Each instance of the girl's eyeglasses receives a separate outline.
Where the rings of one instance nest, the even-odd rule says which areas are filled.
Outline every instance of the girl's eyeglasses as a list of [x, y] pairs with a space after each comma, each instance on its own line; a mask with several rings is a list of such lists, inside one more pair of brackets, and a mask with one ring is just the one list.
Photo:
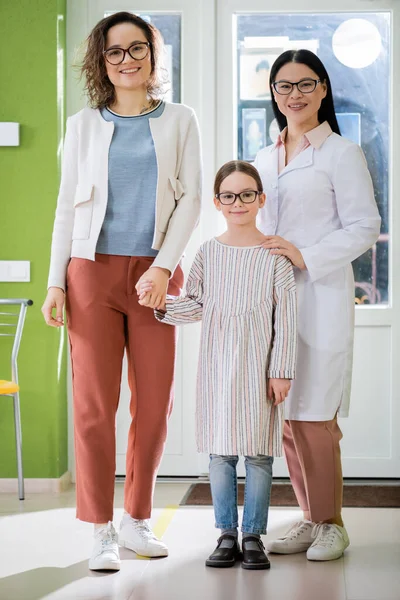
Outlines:
[[254, 202], [259, 194], [264, 192], [251, 190], [247, 190], [237, 194], [230, 192], [219, 193], [215, 195], [221, 204], [226, 205], [235, 204], [236, 198], [240, 198], [240, 201], [245, 204]]

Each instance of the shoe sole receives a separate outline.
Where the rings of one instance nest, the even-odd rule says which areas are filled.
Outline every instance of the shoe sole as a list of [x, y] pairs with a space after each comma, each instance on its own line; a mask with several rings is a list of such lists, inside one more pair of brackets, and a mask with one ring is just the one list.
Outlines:
[[342, 552], [341, 554], [330, 556], [332, 557], [327, 558], [309, 557], [307, 555], [307, 560], [315, 562], [325, 562], [329, 561], [336, 560], [342, 557], [344, 553]]
[[236, 560], [232, 561], [233, 562], [221, 561], [214, 561], [206, 560], [204, 564], [208, 567], [221, 568], [229, 568], [234, 566], [236, 562]]
[[303, 549], [270, 549], [267, 545], [267, 553], [287, 555], [301, 553], [307, 552], [310, 547], [312, 543], [309, 543], [311, 544]]
[[119, 571], [120, 569], [120, 561], [119, 563], [115, 562], [108, 562], [101, 565], [97, 565], [89, 562], [89, 570], [98, 571]]
[[340, 558], [344, 555], [344, 550], [340, 553], [338, 553], [333, 555], [329, 557], [324, 558], [320, 557], [311, 557], [307, 556], [307, 558], [309, 561], [320, 562], [325, 562], [339, 559]]
[[249, 564], [242, 562], [241, 566], [243, 569], [250, 570], [265, 570], [270, 569], [270, 563], [250, 564]]
[[166, 551], [159, 552], [156, 554], [144, 554], [136, 550], [134, 546], [128, 541], [119, 539], [118, 542], [119, 546], [126, 548], [136, 553], [137, 555], [142, 556], [146, 558], [157, 558], [164, 557], [168, 556], [168, 549], [164, 550]]

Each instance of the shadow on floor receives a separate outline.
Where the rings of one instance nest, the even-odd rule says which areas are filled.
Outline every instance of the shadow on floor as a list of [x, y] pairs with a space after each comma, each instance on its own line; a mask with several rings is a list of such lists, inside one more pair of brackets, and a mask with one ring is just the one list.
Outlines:
[[41, 600], [46, 596], [57, 591], [70, 584], [87, 577], [106, 577], [110, 574], [106, 572], [92, 572], [88, 570], [88, 561], [87, 560], [71, 565], [65, 568], [51, 567], [47, 567], [39, 568], [19, 573], [0, 579], [0, 598], [6, 600]]

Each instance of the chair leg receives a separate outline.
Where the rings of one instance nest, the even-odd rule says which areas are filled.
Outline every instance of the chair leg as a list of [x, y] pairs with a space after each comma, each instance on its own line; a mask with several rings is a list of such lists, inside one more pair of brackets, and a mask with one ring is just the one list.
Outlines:
[[14, 406], [14, 419], [15, 429], [16, 451], [17, 459], [18, 479], [18, 483], [19, 499], [24, 501], [24, 480], [23, 475], [22, 452], [22, 442], [21, 419], [20, 411], [19, 392], [13, 394]]

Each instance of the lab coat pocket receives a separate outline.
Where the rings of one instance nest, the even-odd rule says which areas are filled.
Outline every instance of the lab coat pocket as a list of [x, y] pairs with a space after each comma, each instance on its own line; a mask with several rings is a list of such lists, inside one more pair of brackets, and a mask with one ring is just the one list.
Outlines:
[[72, 236], [72, 240], [78, 240], [89, 239], [92, 221], [94, 200], [93, 197], [94, 188], [92, 184], [81, 184], [83, 183], [77, 185], [74, 200], [74, 224]]
[[353, 332], [349, 319], [348, 293], [345, 276], [345, 269], [340, 269], [312, 283], [308, 282], [303, 289], [298, 285], [300, 302], [299, 319], [299, 332], [305, 343], [318, 351], [337, 353], [347, 350], [349, 342], [352, 338]]

